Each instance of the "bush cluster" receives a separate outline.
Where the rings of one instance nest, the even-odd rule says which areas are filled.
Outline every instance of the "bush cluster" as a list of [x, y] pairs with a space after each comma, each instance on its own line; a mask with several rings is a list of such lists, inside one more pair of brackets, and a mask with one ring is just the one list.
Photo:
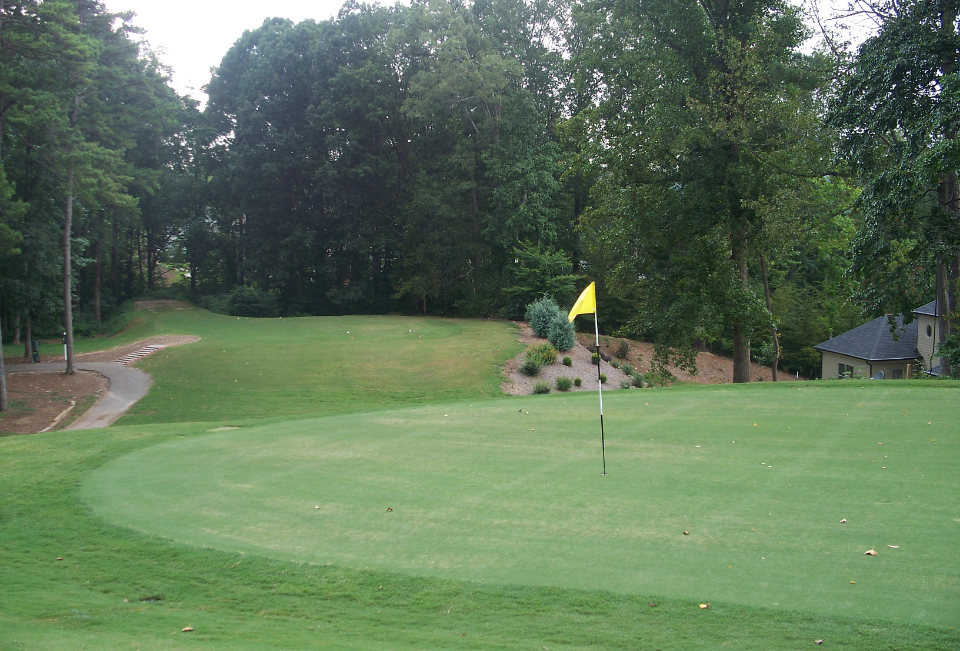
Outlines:
[[527, 359], [543, 366], [551, 365], [556, 362], [558, 355], [558, 350], [548, 343], [543, 343], [532, 346], [527, 350], [526, 355]]
[[575, 377], [573, 381], [575, 387], [582, 387], [582, 379], [578, 377]]
[[562, 360], [562, 364], [565, 366], [570, 367], [572, 366], [572, 359], [568, 356], [564, 356]]
[[530, 376], [534, 376], [538, 374], [540, 370], [540, 365], [533, 361], [527, 358], [521, 365], [519, 370], [525, 375]]
[[546, 394], [550, 393], [550, 387], [548, 383], [541, 381], [537, 381], [534, 386], [533, 391], [534, 394]]
[[572, 386], [572, 379], [562, 376], [556, 378], [555, 383], [556, 388], [560, 391], [568, 391]]
[[525, 317], [534, 333], [538, 337], [547, 339], [556, 349], [564, 351], [572, 349], [576, 343], [574, 326], [568, 319], [566, 314], [558, 305], [554, 299], [546, 296], [529, 304], [525, 313]]
[[625, 340], [621, 340], [616, 350], [616, 357], [619, 359], [626, 359], [629, 353], [629, 346]]
[[268, 318], [280, 316], [279, 300], [275, 294], [250, 287], [240, 287], [233, 289], [230, 293], [203, 297], [198, 301], [199, 305], [213, 312], [235, 316]]

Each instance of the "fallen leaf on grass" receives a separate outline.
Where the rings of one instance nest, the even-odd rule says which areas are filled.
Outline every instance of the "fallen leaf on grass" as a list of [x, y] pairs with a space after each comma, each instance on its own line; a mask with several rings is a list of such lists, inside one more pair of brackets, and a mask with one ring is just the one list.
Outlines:
[[843, 519], [841, 519], [840, 523], [845, 523], [848, 521], [845, 518]]
[[193, 632], [194, 630], [194, 628], [189, 626], [181, 629], [181, 632]]
[[895, 549], [899, 549], [900, 546], [898, 545], [887, 545], [888, 548]]
[[393, 509], [390, 507], [389, 507], [385, 510], [388, 512], [393, 512]]
[[709, 603], [701, 603], [699, 606], [700, 609], [705, 609], [709, 608]]
[[877, 556], [877, 552], [874, 549], [870, 549], [865, 552], [865, 555], [872, 556]]
[[687, 531], [683, 531], [683, 535], [689, 535], [689, 532]]
[[855, 581], [850, 581], [849, 583], [853, 585], [857, 584], [856, 583]]
[[647, 604], [650, 608], [654, 608], [658, 605], [655, 603], [651, 602]]
[[824, 641], [823, 639], [819, 639], [815, 641], [815, 644], [820, 645], [822, 645]]

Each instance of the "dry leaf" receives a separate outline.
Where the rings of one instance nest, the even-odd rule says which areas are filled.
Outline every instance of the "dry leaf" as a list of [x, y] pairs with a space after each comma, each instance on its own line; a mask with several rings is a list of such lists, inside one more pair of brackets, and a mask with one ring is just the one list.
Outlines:
[[57, 557], [56, 560], [58, 561], [62, 561], [63, 559], [63, 557]]
[[822, 645], [824, 641], [823, 639], [819, 639], [815, 641], [815, 644], [820, 645]]
[[873, 549], [872, 549], [865, 551], [865, 555], [872, 556], [877, 556], [877, 552]]
[[385, 510], [388, 512], [393, 512], [393, 509], [390, 507], [389, 507]]
[[683, 531], [683, 535], [689, 535], [689, 532], [687, 531]]
[[850, 584], [854, 585], [857, 583], [854, 581], [850, 581]]
[[705, 609], [709, 608], [709, 603], [701, 603], [699, 606], [700, 609]]
[[848, 521], [845, 518], [843, 519], [841, 519], [840, 523], [845, 523]]
[[194, 631], [194, 628], [189, 626], [188, 626], [181, 629], [181, 632], [190, 632]]
[[651, 602], [647, 604], [649, 605], [648, 606], [652, 608], [656, 607], [658, 605], [655, 603]]
[[899, 549], [900, 546], [898, 545], [887, 545], [888, 548], [895, 549]]

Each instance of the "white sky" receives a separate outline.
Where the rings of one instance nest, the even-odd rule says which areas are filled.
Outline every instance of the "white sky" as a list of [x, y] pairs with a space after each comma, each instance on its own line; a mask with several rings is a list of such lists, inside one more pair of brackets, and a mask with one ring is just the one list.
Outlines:
[[335, 17], [343, 3], [343, 0], [195, 0], [188, 2], [164, 2], [157, 0], [103, 0], [110, 12], [132, 11], [137, 14], [132, 23], [146, 30], [144, 37], [159, 54], [161, 61], [173, 68], [172, 86], [181, 94], [187, 94], [205, 103], [206, 95], [199, 89], [210, 81], [210, 68], [218, 66], [222, 58], [244, 31], [258, 28], [268, 16], [288, 18], [297, 23], [310, 18], [320, 21]]

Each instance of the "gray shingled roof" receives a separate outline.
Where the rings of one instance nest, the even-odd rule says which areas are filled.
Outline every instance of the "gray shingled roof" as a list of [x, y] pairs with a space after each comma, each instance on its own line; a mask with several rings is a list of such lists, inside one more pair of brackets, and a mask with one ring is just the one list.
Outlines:
[[816, 350], [841, 354], [867, 361], [909, 360], [922, 358], [917, 349], [918, 327], [917, 320], [904, 327], [902, 316], [896, 316], [898, 339], [894, 342], [886, 315], [873, 320], [859, 327], [844, 333], [814, 347]]
[[914, 314], [930, 316], [937, 316], [937, 301], [935, 300], [913, 310]]

